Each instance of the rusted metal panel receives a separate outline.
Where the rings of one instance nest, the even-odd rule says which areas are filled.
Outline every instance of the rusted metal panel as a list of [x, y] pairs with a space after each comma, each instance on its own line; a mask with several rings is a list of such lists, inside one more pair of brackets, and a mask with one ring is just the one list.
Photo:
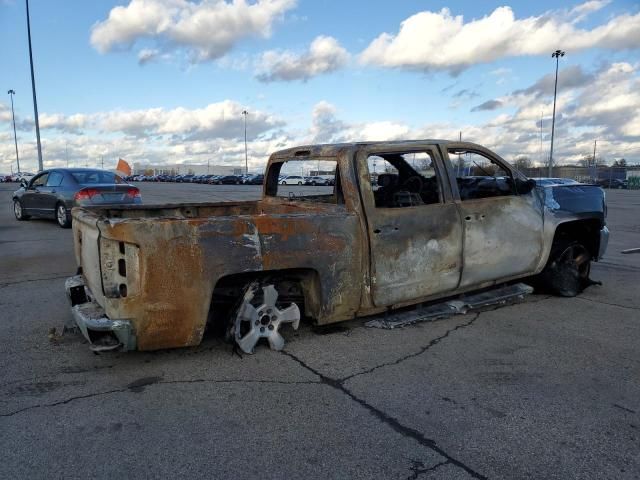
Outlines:
[[464, 262], [461, 282], [461, 286], [474, 285], [489, 281], [497, 282], [505, 278], [534, 271], [542, 256], [543, 238], [542, 207], [536, 200], [533, 194], [519, 196], [507, 196], [463, 201], [458, 203], [460, 214], [464, 224]]
[[460, 280], [462, 248], [462, 232], [456, 207], [452, 204], [437, 204], [416, 207], [392, 209], [378, 209], [370, 212], [370, 218], [372, 269], [372, 291], [375, 305], [389, 305], [417, 298], [453, 290], [457, 287]]
[[[180, 218], [175, 211], [173, 217], [116, 219], [112, 218], [98, 222], [102, 241], [112, 240], [115, 249], [121, 241], [137, 245], [139, 285], [124, 297], [119, 297], [112, 289], [97, 295], [109, 318], [130, 319], [135, 328], [140, 350], [146, 350], [199, 344], [204, 331], [214, 285], [224, 276], [244, 272], [257, 272], [304, 268], [317, 272], [322, 286], [319, 301], [318, 324], [352, 318], [359, 307], [361, 283], [359, 279], [363, 244], [358, 217], [343, 205], [279, 205], [259, 202], [240, 206], [201, 206], [199, 214], [207, 213], [207, 217]], [[92, 291], [100, 289], [100, 281], [87, 272]], [[117, 275], [114, 269], [102, 270], [104, 275]], [[238, 214], [215, 216], [216, 209], [224, 214], [233, 212]], [[105, 285], [115, 284], [108, 278], [102, 278]], [[291, 213], [271, 213], [277, 210]]]
[[[459, 285], [462, 261], [462, 229], [458, 211], [451, 197], [438, 150], [433, 144], [411, 142], [377, 146], [359, 149], [357, 156], [357, 165], [360, 170], [360, 190], [368, 226], [371, 262], [371, 293], [373, 304], [377, 306], [388, 306], [453, 290]], [[399, 152], [428, 152], [437, 168], [440, 179], [441, 203], [403, 208], [376, 208], [367, 163], [369, 155]]]

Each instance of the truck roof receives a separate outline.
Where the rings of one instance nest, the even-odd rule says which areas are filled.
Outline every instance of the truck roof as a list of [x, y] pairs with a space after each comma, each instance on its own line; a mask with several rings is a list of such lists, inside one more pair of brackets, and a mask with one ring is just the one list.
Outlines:
[[405, 147], [412, 144], [447, 144], [452, 143], [468, 145], [470, 147], [477, 147], [482, 148], [481, 146], [470, 142], [461, 142], [453, 140], [433, 139], [422, 139], [418, 140], [382, 141], [351, 142], [323, 144], [315, 144], [303, 145], [277, 151], [272, 154], [272, 158], [299, 156], [303, 157], [310, 156], [335, 156], [341, 151], [347, 149], [353, 149], [364, 146], [389, 145], [401, 145]]

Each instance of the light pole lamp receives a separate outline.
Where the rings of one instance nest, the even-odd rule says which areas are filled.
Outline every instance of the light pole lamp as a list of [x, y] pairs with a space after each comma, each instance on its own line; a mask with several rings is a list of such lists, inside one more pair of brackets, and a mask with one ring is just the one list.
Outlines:
[[553, 177], [552, 173], [553, 163], [554, 132], [555, 126], [556, 99], [557, 93], [558, 70], [559, 62], [559, 58], [564, 56], [565, 52], [561, 50], [557, 50], [552, 54], [552, 58], [556, 58], [556, 70], [555, 77], [554, 96], [553, 111], [552, 124], [551, 141], [548, 174], [549, 177]]
[[248, 112], [246, 109], [242, 111], [242, 114], [244, 118], [244, 135], [245, 155], [245, 173], [248, 174], [248, 164], [247, 143], [247, 118]]
[[9, 89], [7, 93], [9, 94], [11, 99], [12, 117], [13, 126], [16, 157], [17, 167], [18, 173], [21, 171], [20, 168], [18, 150], [17, 142], [17, 138], [15, 122], [14, 106], [13, 101], [13, 95], [15, 95], [15, 91], [13, 89]]

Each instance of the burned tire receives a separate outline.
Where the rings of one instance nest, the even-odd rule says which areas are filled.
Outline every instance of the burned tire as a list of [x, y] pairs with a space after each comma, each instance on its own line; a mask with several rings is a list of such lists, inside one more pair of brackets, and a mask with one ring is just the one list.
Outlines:
[[587, 248], [579, 242], [575, 241], [562, 241], [557, 243], [552, 249], [548, 262], [544, 269], [535, 282], [538, 288], [563, 297], [572, 297], [577, 295], [583, 291], [583, 289], [592, 283], [589, 278], [591, 262], [591, 255]]

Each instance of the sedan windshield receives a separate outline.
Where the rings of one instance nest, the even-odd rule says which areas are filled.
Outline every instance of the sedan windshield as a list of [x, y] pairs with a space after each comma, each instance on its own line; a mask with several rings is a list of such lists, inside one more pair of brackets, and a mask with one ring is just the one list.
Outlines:
[[121, 177], [111, 172], [96, 170], [84, 170], [82, 171], [72, 171], [71, 174], [78, 183], [83, 185], [90, 184], [120, 184], [126, 182]]

